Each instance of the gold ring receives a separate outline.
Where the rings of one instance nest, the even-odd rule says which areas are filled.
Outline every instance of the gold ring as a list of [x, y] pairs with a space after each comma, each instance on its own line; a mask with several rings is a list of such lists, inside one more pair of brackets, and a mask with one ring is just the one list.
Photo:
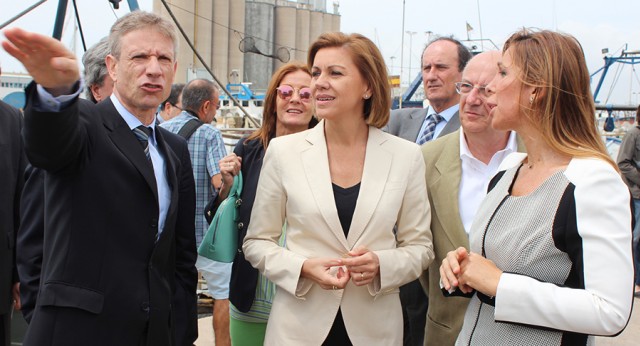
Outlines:
[[336, 290], [336, 286], [332, 286], [332, 289], [335, 290]]
[[365, 273], [361, 272], [361, 279], [364, 279], [364, 274]]

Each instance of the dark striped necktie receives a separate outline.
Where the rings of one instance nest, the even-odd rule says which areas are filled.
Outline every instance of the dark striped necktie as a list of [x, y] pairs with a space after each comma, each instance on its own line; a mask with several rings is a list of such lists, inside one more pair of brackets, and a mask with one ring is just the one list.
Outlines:
[[437, 124], [445, 119], [438, 114], [434, 113], [429, 115], [427, 119], [427, 123], [425, 128], [418, 141], [417, 142], [418, 145], [421, 145], [429, 141], [433, 138]]
[[141, 125], [137, 127], [132, 130], [143, 148], [145, 155], [151, 163], [151, 159], [149, 151], [149, 138], [152, 134], [153, 133], [153, 129], [152, 128]]

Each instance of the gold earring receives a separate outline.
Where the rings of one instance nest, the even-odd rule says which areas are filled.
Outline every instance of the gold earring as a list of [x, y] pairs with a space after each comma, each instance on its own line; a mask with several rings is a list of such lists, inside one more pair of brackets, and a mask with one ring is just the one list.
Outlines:
[[370, 98], [370, 95], [366, 94], [362, 97], [366, 100]]
[[533, 104], [534, 100], [535, 100], [534, 96], [530, 96], [529, 102], [531, 103], [529, 104]]

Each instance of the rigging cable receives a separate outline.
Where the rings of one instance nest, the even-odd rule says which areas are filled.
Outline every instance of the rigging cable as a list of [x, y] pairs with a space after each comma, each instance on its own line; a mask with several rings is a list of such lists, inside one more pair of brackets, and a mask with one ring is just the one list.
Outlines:
[[84, 37], [84, 35], [82, 27], [76, 2], [76, 0], [72, 0], [73, 5], [77, 24], [80, 36], [83, 47], [85, 53], [87, 49]]
[[0, 29], [1, 29], [10, 24], [16, 20], [20, 18], [32, 10], [39, 6], [47, 0], [40, 0], [38, 3], [34, 4], [18, 14], [0, 25]]
[[610, 98], [617, 83], [620, 77], [622, 71], [621, 70], [622, 66], [620, 65], [618, 65], [614, 76], [614, 79], [605, 100], [605, 104], [607, 104], [608, 103]]

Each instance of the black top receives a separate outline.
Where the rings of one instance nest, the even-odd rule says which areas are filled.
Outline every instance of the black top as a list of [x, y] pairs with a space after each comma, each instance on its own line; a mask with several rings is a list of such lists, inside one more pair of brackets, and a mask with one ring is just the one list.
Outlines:
[[[351, 187], [343, 188], [335, 184], [332, 184], [337, 211], [343, 231], [346, 237], [349, 231], [355, 209], [360, 187], [360, 183], [359, 183]], [[352, 345], [347, 333], [342, 314], [340, 308], [328, 335], [322, 345], [324, 346], [335, 345], [342, 345], [347, 346]]]
[[355, 209], [360, 187], [360, 183], [359, 183], [351, 187], [343, 188], [335, 184], [332, 184], [333, 187], [334, 197], [338, 214], [345, 237], [348, 235], [353, 216]]
[[238, 209], [238, 250], [232, 266], [229, 297], [230, 301], [239, 311], [244, 312], [249, 311], [254, 301], [259, 272], [245, 259], [242, 250], [242, 244], [247, 232], [248, 227], [257, 189], [258, 182], [264, 156], [265, 150], [260, 139], [255, 139], [247, 141], [245, 137], [235, 145], [234, 152], [237, 156], [242, 157], [242, 165], [241, 169], [243, 177], [243, 189], [240, 196], [242, 203]]

